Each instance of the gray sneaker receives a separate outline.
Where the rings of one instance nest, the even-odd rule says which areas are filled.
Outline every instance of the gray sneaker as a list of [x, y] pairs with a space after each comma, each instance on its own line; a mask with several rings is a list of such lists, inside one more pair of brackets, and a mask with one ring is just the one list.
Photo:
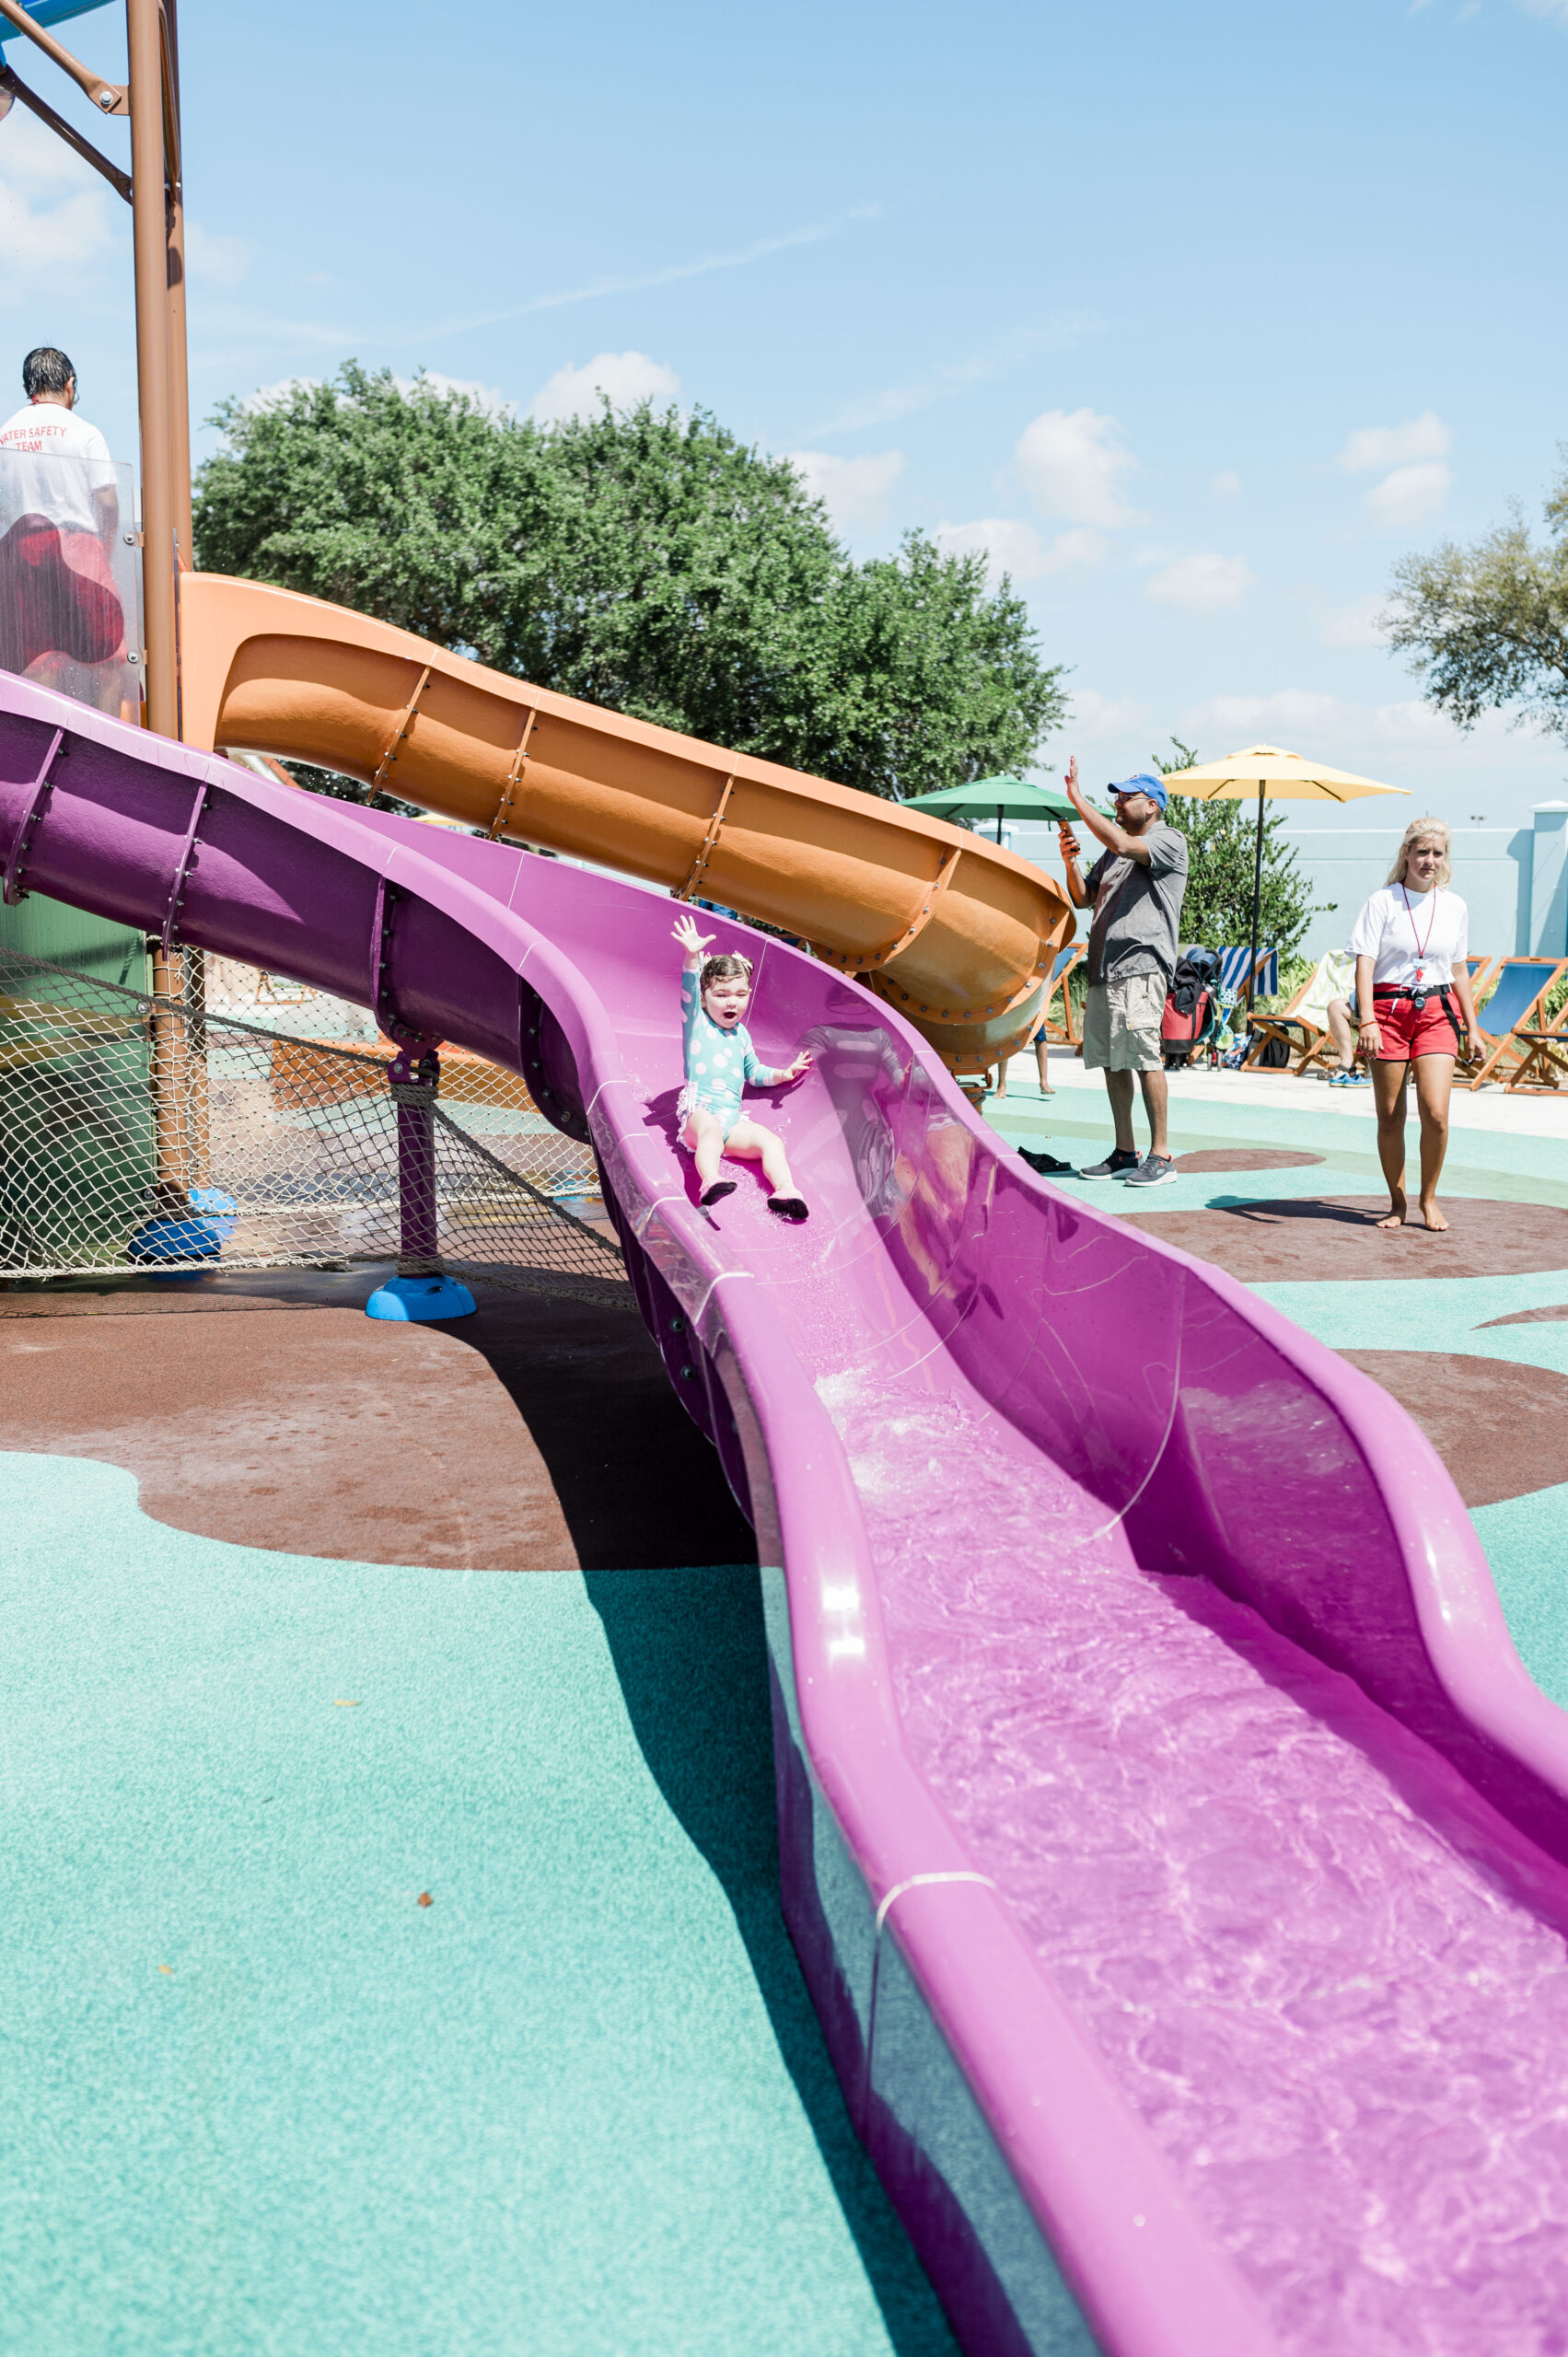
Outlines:
[[1081, 1168], [1079, 1175], [1085, 1178], [1128, 1178], [1141, 1167], [1136, 1151], [1115, 1149], [1109, 1156], [1098, 1164]]
[[1127, 1178], [1126, 1184], [1131, 1187], [1152, 1187], [1176, 1182], [1179, 1176], [1173, 1158], [1169, 1155], [1156, 1155], [1150, 1152]]

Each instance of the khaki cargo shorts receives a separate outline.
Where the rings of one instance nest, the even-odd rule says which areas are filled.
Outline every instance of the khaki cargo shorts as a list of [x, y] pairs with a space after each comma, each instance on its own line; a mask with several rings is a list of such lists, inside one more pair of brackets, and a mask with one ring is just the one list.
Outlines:
[[1161, 1027], [1167, 986], [1160, 974], [1134, 975], [1124, 981], [1088, 987], [1084, 1013], [1083, 1060], [1086, 1068], [1144, 1072], [1162, 1068]]

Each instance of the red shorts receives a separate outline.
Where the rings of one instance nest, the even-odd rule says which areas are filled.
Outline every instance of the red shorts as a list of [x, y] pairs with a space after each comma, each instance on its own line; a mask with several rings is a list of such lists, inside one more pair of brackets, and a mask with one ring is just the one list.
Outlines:
[[1403, 1062], [1427, 1055], [1458, 1055], [1459, 1043], [1456, 1023], [1434, 991], [1427, 994], [1425, 1005], [1419, 1012], [1409, 995], [1388, 999], [1375, 993], [1374, 1008], [1381, 1042], [1376, 1061]]

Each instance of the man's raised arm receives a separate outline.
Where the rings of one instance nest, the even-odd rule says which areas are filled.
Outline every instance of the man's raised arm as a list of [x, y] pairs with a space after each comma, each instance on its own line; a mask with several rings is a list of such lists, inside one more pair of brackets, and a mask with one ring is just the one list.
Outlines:
[[[1074, 755], [1070, 760], [1064, 782], [1069, 797], [1086, 825], [1099, 842], [1117, 855], [1127, 857], [1140, 865], [1150, 865], [1151, 849], [1139, 833], [1128, 832], [1113, 821], [1102, 817], [1088, 805], [1079, 786], [1076, 760]], [[1148, 809], [1151, 817], [1159, 815], [1152, 803]]]

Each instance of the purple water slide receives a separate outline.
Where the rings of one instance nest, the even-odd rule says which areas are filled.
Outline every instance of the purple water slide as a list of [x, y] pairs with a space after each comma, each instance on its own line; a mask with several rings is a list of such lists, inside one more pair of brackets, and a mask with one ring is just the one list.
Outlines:
[[521, 1072], [561, 1127], [593, 1141], [644, 1317], [758, 1532], [772, 1657], [784, 1906], [854, 2117], [970, 2351], [1230, 2357], [1281, 2351], [1541, 2357], [1568, 2346], [1568, 1724], [1522, 1671], [1458, 1496], [1428, 1444], [1381, 1390], [1226, 1279], [1039, 1181], [972, 1113], [921, 1040], [887, 1005], [799, 953], [715, 920], [759, 963], [751, 1027], [764, 1061], [812, 1046], [813, 1074], [770, 1108], [813, 1204], [803, 1229], [768, 1219], [754, 1175], [710, 1217], [672, 1141], [680, 1051], [669, 902], [563, 864], [310, 798], [0, 678], [0, 854], [9, 884], [295, 976]]

